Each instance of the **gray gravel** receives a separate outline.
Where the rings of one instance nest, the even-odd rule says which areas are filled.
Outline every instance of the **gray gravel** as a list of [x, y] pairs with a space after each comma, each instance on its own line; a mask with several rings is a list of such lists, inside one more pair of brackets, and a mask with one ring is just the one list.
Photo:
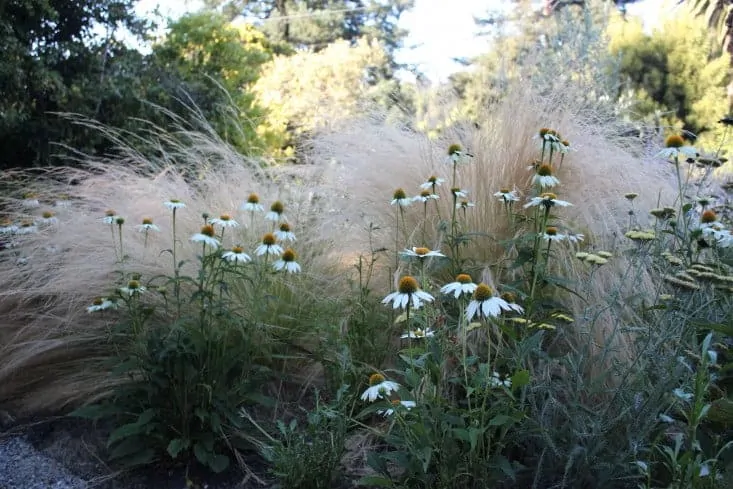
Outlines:
[[0, 489], [83, 489], [87, 487], [87, 483], [72, 474], [56, 461], [37, 450], [22, 437], [16, 437], [0, 438]]

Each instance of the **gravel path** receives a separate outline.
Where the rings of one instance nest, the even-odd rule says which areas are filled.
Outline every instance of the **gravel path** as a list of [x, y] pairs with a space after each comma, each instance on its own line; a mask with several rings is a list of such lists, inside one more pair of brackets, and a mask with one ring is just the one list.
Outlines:
[[19, 437], [0, 438], [0, 489], [82, 489], [87, 487], [87, 483], [72, 474], [57, 462], [36, 449], [20, 435]]

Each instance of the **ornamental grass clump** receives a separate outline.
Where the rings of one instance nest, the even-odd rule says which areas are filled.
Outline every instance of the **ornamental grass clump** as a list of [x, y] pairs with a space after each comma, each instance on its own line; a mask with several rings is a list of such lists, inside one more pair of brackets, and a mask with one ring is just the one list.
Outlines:
[[[198, 463], [214, 471], [222, 471], [238, 459], [237, 451], [254, 449], [263, 443], [253, 427], [263, 419], [242, 417], [241, 409], [266, 412], [299, 393], [309, 383], [320, 336], [333, 326], [322, 319], [338, 309], [342, 297], [342, 271], [325, 251], [331, 238], [323, 214], [300, 188], [283, 186], [222, 146], [220, 156], [229, 158], [192, 181], [170, 166], [150, 174], [148, 162], [85, 161], [83, 168], [54, 170], [53, 178], [38, 179], [40, 202], [51, 201], [62, 188], [70, 195], [69, 205], [55, 208], [51, 216], [40, 206], [29, 208], [20, 197], [8, 206], [19, 231], [26, 219], [55, 219], [32, 234], [4, 228], [11, 246], [0, 251], [0, 269], [8, 281], [0, 305], [5, 320], [0, 328], [0, 405], [24, 417], [50, 409], [109, 422], [109, 458], [125, 465], [150, 464], [167, 458], [181, 464]], [[265, 214], [254, 201], [255, 191], [268, 198], [279, 223], [279, 236], [272, 233], [274, 218]], [[58, 182], [76, 181], [72, 188]], [[264, 243], [267, 253], [256, 253]]]

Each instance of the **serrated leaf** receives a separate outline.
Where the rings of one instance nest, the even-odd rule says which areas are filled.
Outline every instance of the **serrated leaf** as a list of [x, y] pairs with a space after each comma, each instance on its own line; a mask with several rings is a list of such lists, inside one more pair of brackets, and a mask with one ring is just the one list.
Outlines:
[[522, 370], [515, 372], [511, 379], [512, 384], [512, 388], [517, 389], [524, 387], [530, 383], [530, 374], [528, 370]]

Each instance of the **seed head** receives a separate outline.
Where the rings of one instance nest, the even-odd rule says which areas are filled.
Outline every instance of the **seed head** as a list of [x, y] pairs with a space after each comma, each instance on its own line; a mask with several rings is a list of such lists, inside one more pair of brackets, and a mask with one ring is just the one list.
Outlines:
[[285, 262], [294, 262], [296, 258], [296, 254], [293, 249], [289, 248], [283, 252], [281, 259]]
[[410, 276], [406, 276], [401, 278], [398, 285], [398, 289], [399, 293], [404, 294], [412, 294], [418, 291], [419, 286], [417, 280]]
[[244, 253], [242, 252], [244, 251], [243, 247], [239, 246], [235, 246], [232, 248], [232, 252], [238, 254]]
[[562, 144], [567, 147], [571, 146], [570, 145], [570, 142], [567, 140], [562, 140], [561, 143]]
[[422, 256], [426, 255], [430, 251], [428, 248], [422, 247], [418, 247], [414, 249], [414, 251], [417, 255]]
[[637, 197], [639, 196], [637, 195], [639, 194], [631, 192], [633, 193], [628, 193], [623, 196], [627, 199], [627, 200], [632, 201]]
[[438, 179], [438, 177], [434, 175], [431, 175], [428, 179], [427, 181], [432, 184], [436, 184]]
[[124, 224], [125, 220], [123, 217], [117, 217], [115, 220], [115, 221], [118, 226], [122, 226]]
[[152, 218], [147, 218], [147, 217], [142, 219], [142, 224], [145, 225], [152, 225], [153, 223], [153, 222]]
[[423, 190], [422, 192], [421, 190], [420, 196], [426, 198], [431, 196], [433, 194], [428, 190]]
[[92, 303], [92, 304], [96, 306], [102, 305], [104, 301], [104, 299], [100, 297], [96, 297]]
[[267, 233], [263, 236], [262, 240], [262, 244], [266, 245], [267, 246], [272, 246], [276, 244], [276, 239], [273, 233]]
[[500, 297], [507, 302], [514, 303], [516, 302], [517, 298], [515, 294], [511, 292], [504, 292], [506, 293], [502, 293]]
[[254, 204], [258, 204], [259, 202], [259, 197], [256, 193], [252, 193], [248, 196], [247, 203]]
[[544, 127], [539, 130], [539, 134], [541, 138], [542, 137], [553, 131], [551, 129]]
[[369, 385], [372, 386], [379, 384], [385, 381], [385, 377], [379, 373], [375, 373], [369, 376]]
[[463, 284], [467, 284], [472, 282], [472, 278], [467, 274], [458, 274], [455, 279], [457, 283], [458, 282]]
[[270, 211], [274, 212], [278, 214], [282, 214], [284, 210], [284, 206], [281, 201], [276, 201], [270, 206]]
[[549, 164], [544, 164], [539, 167], [537, 171], [538, 175], [543, 176], [552, 176], [552, 168]]
[[448, 148], [448, 155], [451, 156], [462, 151], [462, 149], [461, 145], [457, 144], [453, 143], [455, 144], [451, 144]]
[[481, 282], [477, 287], [474, 292], [474, 299], [480, 302], [488, 300], [493, 296], [493, 291], [491, 287]]
[[552, 226], [547, 226], [546, 229], [545, 233], [550, 236], [554, 236], [557, 235], [558, 230], [556, 227]]
[[671, 135], [666, 138], [665, 142], [665, 146], [668, 148], [678, 148], [684, 146], [684, 140], [682, 136], [678, 135]]
[[51, 211], [45, 211], [42, 213], [42, 217], [45, 219], [49, 219], [53, 217], [54, 217], [54, 213]]
[[500, 187], [500, 193], [505, 194], [507, 194], [511, 192], [511, 190], [510, 189], [506, 187], [502, 187], [501, 189]]
[[108, 217], [112, 217], [116, 215], [116, 212], [114, 210], [110, 209], [106, 211], [105, 212], [105, 216]]
[[279, 230], [283, 232], [290, 232], [291, 230], [290, 225], [287, 223], [281, 223], [279, 227]]
[[406, 193], [405, 193], [404, 189], [400, 188], [398, 188], [394, 191], [393, 195], [393, 199], [398, 200], [406, 199], [407, 197]]
[[547, 193], [543, 193], [539, 196], [544, 200], [556, 200], [557, 198], [556, 194], [555, 194], [551, 192], [545, 192]]
[[701, 221], [704, 223], [711, 223], [716, 221], [717, 220], [717, 216], [715, 212], [711, 209], [707, 209], [702, 213], [701, 217]]
[[231, 220], [231, 216], [228, 214], [224, 214], [220, 215], [220, 220], [223, 221], [229, 221]]
[[201, 234], [202, 234], [209, 237], [214, 237], [215, 235], [215, 231], [213, 226], [209, 225], [206, 225], [201, 228]]
[[137, 280], [132, 280], [128, 282], [128, 284], [127, 288], [131, 290], [135, 290], [140, 288], [140, 282]]

